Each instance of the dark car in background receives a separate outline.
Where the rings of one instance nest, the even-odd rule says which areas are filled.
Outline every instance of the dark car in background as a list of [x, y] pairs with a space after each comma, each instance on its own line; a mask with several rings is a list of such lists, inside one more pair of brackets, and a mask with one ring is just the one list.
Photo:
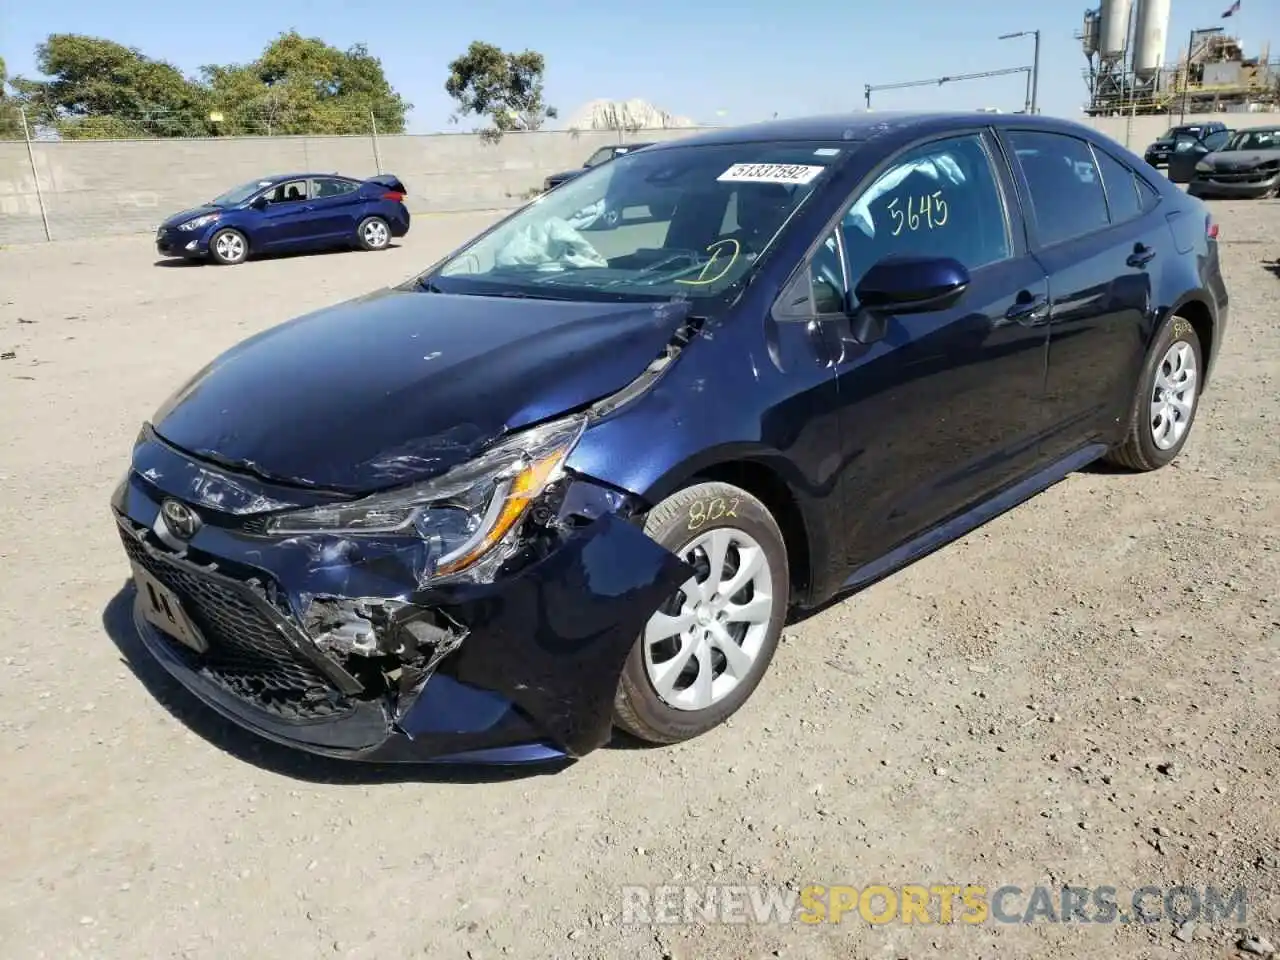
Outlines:
[[408, 190], [396, 176], [388, 174], [360, 180], [335, 174], [302, 173], [263, 177], [235, 188], [201, 206], [172, 215], [159, 226], [155, 240], [157, 250], [162, 256], [202, 259], [225, 265], [237, 264], [256, 254], [353, 246], [368, 250], [387, 249], [392, 238], [405, 237], [410, 227], [410, 213], [403, 202]]
[[1212, 132], [1199, 139], [1186, 144], [1170, 156], [1166, 168], [1166, 174], [1169, 180], [1174, 183], [1185, 184], [1194, 179], [1196, 166], [1206, 155], [1222, 148], [1229, 142], [1235, 131], [1228, 129], [1220, 129]]
[[[193, 375], [144, 424], [111, 505], [136, 583], [135, 622], [148, 651], [192, 693], [245, 729], [309, 751], [358, 759], [517, 762], [582, 756], [607, 742], [616, 726], [654, 744], [688, 740], [717, 726], [746, 703], [769, 667], [788, 615], [867, 585], [944, 545], [1101, 457], [1140, 472], [1167, 466], [1185, 446], [1229, 321], [1215, 222], [1204, 207], [1115, 142], [1081, 125], [1040, 116], [873, 113], [714, 130], [625, 155], [539, 197], [413, 279], [287, 322], [240, 343]], [[592, 230], [612, 196], [625, 207], [646, 202], [657, 185], [675, 197], [669, 218]]]
[[638, 143], [620, 144], [603, 147], [594, 152], [585, 162], [581, 168], [556, 173], [545, 178], [543, 187], [544, 191], [548, 191], [583, 174], [587, 171], [629, 153], [651, 145], [651, 143]]
[[1219, 149], [1206, 155], [1195, 164], [1193, 179], [1188, 183], [1188, 192], [1194, 196], [1210, 198], [1254, 198], [1273, 197], [1280, 193], [1280, 126], [1239, 130]]
[[1196, 141], [1210, 134], [1227, 128], [1225, 123], [1214, 121], [1208, 123], [1185, 125], [1172, 127], [1160, 138], [1151, 144], [1145, 151], [1144, 158], [1150, 165], [1160, 168], [1167, 165], [1171, 156], [1188, 148]]

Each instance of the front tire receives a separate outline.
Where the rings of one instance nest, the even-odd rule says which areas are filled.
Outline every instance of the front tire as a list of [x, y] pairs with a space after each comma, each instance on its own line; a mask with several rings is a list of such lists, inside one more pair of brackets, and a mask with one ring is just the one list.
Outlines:
[[249, 251], [248, 241], [244, 234], [234, 228], [226, 228], [216, 232], [209, 240], [209, 254], [213, 262], [220, 265], [235, 265], [243, 262], [247, 259]]
[[711, 481], [687, 487], [659, 503], [646, 518], [645, 531], [655, 541], [689, 562], [696, 574], [656, 611], [628, 655], [615, 696], [614, 724], [649, 743], [669, 744], [693, 738], [719, 725], [742, 706], [758, 686], [776, 651], [788, 608], [790, 585], [786, 545], [777, 523], [764, 504], [743, 489]]
[[1187, 319], [1174, 315], [1167, 320], [1157, 336], [1142, 370], [1131, 411], [1129, 428], [1124, 441], [1106, 456], [1113, 463], [1137, 471], [1151, 471], [1167, 465], [1177, 457], [1189, 437], [1198, 407], [1203, 369], [1203, 349], [1195, 329]]
[[386, 220], [377, 216], [371, 216], [362, 220], [357, 229], [357, 240], [361, 248], [368, 251], [376, 251], [385, 249], [389, 246], [391, 238], [390, 228]]

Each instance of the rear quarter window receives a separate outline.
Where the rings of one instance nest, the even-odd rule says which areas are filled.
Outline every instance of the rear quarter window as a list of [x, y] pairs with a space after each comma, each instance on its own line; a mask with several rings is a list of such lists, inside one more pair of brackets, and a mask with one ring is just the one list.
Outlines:
[[1102, 177], [1111, 223], [1119, 223], [1141, 216], [1142, 206], [1137, 183], [1137, 177], [1129, 167], [1116, 160], [1104, 151], [1095, 147], [1094, 152], [1096, 161]]

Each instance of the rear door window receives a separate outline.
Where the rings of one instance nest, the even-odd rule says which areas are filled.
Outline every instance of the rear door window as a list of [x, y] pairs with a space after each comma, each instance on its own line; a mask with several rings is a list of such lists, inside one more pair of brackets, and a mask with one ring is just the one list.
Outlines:
[[1028, 189], [1039, 241], [1046, 246], [1072, 239], [1106, 228], [1110, 221], [1102, 180], [1088, 142], [1069, 135], [1037, 131], [1010, 131], [1006, 136], [1016, 156]]
[[312, 181], [312, 199], [321, 199], [346, 195], [354, 192], [358, 185], [350, 181], [334, 178], [318, 178]]

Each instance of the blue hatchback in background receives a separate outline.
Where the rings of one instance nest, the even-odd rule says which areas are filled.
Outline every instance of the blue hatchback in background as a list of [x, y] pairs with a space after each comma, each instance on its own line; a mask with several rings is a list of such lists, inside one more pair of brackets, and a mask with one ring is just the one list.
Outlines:
[[221, 264], [237, 264], [254, 254], [352, 246], [370, 250], [386, 249], [392, 238], [404, 237], [410, 228], [410, 214], [403, 201], [408, 189], [395, 175], [379, 175], [363, 181], [335, 174], [289, 174], [262, 178], [232, 189], [204, 205], [175, 214], [159, 225], [156, 238], [157, 251], [164, 256], [205, 259]]

